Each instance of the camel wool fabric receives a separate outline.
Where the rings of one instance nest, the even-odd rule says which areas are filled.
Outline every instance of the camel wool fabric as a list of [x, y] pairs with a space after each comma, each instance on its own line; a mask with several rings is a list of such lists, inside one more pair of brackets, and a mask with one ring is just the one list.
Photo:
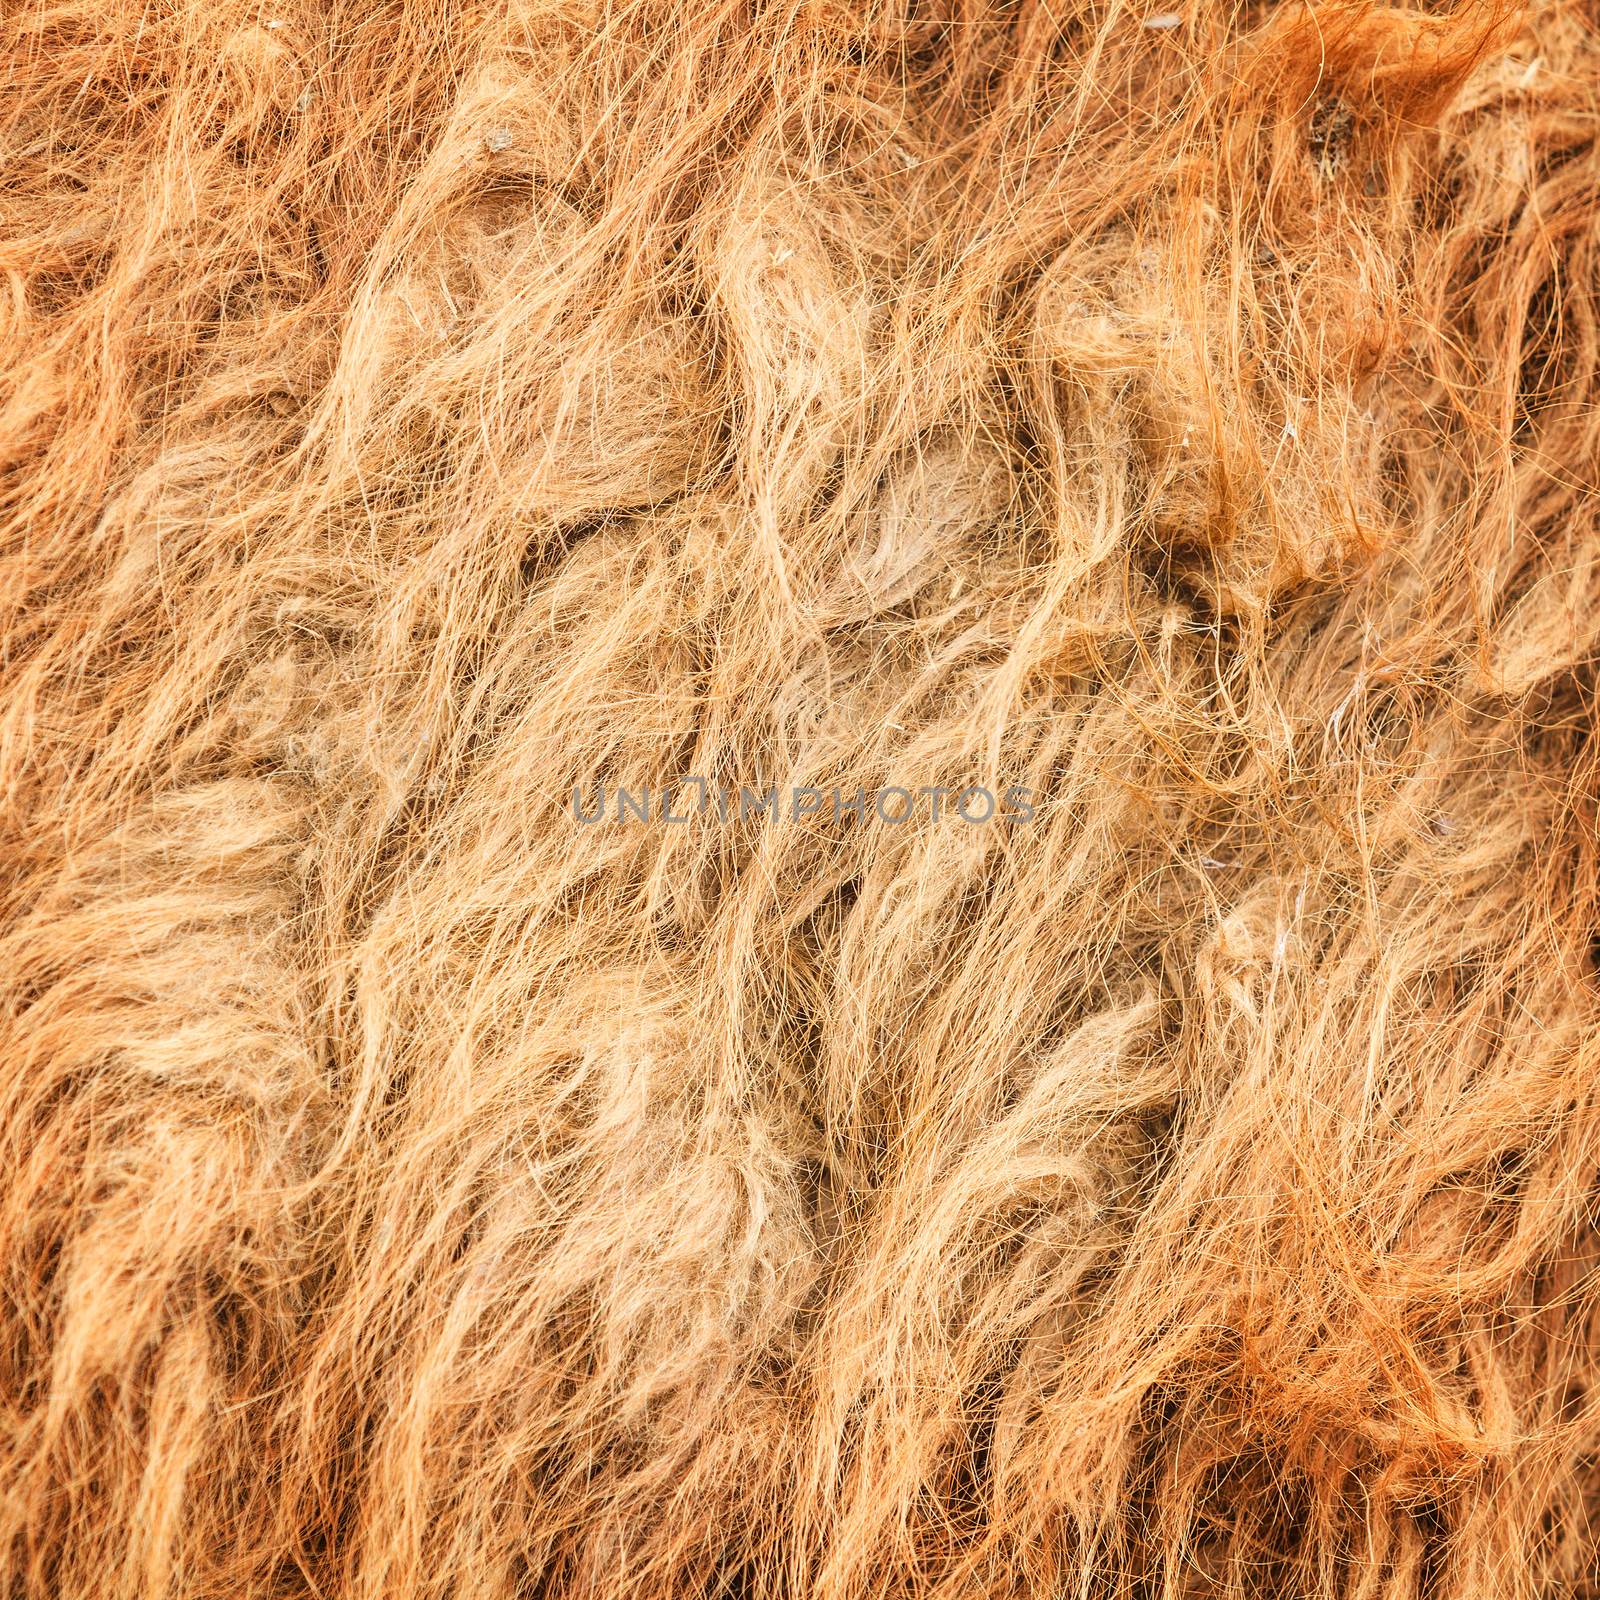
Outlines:
[[0, 0], [0, 1600], [1597, 1600], [1600, 1575], [1600, 5], [1588, 0], [312, 0]]

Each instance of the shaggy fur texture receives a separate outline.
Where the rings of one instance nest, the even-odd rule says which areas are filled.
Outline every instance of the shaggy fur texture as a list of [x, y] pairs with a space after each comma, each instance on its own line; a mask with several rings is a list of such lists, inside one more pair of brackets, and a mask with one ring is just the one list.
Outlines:
[[[1600, 20], [1588, 0], [1508, 6], [946, 0], [7, 0], [0, 26], [0, 1595], [25, 1600], [1174, 1600], [1186, 1596], [1497, 1600], [1594, 1594], [1600, 1489], [1600, 1012], [1594, 971], [1600, 562]], [[686, 773], [729, 788], [1029, 787], [1034, 820], [697, 814], [685, 825], [576, 821], [573, 788], [661, 792]]]

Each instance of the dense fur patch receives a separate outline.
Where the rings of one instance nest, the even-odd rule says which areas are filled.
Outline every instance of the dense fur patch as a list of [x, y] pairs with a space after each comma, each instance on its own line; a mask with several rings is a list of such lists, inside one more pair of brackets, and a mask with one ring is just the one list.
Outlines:
[[[1600, 37], [1593, 5], [1152, 4], [967, 0], [11, 0], [0, 20], [0, 1177], [0, 1593], [63, 1600], [912, 1600], [1229, 1596], [1479, 1600], [1592, 1594], [1600, 1497], [1600, 1125], [1595, 648], [1600, 637]], [[728, 791], [1028, 790], [1035, 808], [982, 822], [709, 806], [681, 824], [578, 820], [572, 794], [668, 792], [686, 774]]]

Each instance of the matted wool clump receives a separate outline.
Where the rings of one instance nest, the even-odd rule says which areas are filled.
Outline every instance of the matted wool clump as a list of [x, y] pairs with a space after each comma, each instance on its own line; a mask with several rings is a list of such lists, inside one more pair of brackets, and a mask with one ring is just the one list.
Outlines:
[[6, 1600], [1579, 1600], [1600, 1593], [1600, 755], [1600, 17], [1590, 0], [1142, 4], [1117, 0], [7, 0], [0, 17], [0, 1586]]

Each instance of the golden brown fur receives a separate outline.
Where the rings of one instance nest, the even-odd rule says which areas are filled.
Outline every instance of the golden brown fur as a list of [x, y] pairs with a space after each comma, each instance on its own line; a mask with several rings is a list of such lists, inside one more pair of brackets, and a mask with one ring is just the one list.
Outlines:
[[[1600, 22], [1592, 5], [1159, 4], [888, 0], [12, 0], [0, 10], [0, 1179], [0, 1593], [9, 1599], [952, 1600], [996, 1596], [1515, 1600], [1594, 1593], [1600, 1486], [1600, 1134], [1595, 655], [1600, 632]], [[685, 826], [576, 821], [573, 787], [660, 791], [684, 773], [730, 787], [1026, 786], [1032, 823], [700, 815]]]

